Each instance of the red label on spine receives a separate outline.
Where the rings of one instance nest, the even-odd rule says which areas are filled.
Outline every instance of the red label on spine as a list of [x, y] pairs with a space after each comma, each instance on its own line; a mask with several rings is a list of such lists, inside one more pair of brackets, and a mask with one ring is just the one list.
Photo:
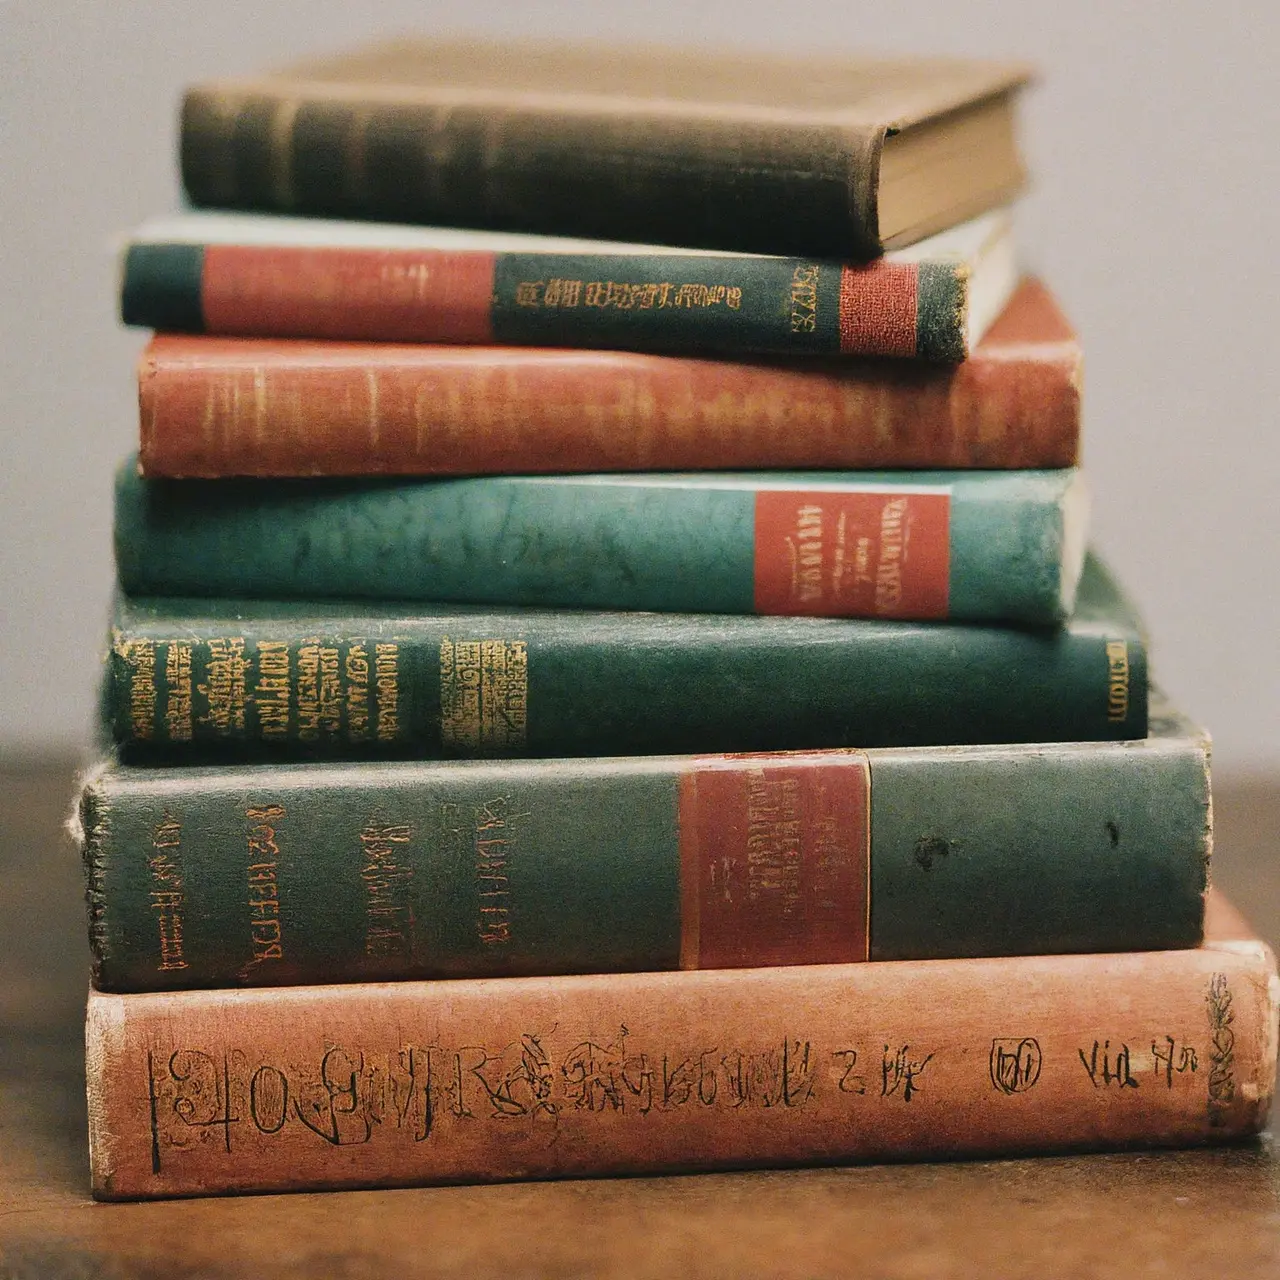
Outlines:
[[870, 768], [866, 755], [856, 750], [711, 757], [699, 760], [681, 777], [679, 807], [681, 874], [681, 968], [719, 968], [865, 961], [869, 955]]
[[949, 496], [948, 492], [759, 490], [756, 496], [754, 548], [755, 609], [760, 614], [926, 619], [947, 617], [949, 593]]
[[493, 253], [465, 251], [310, 248], [272, 246], [210, 245], [205, 250], [201, 281], [201, 304], [207, 332], [247, 335], [415, 342], [484, 343], [493, 341], [490, 313], [496, 260]]
[[881, 261], [862, 267], [847, 266], [842, 269], [839, 308], [840, 351], [847, 354], [914, 356], [917, 346], [918, 270], [915, 264]]

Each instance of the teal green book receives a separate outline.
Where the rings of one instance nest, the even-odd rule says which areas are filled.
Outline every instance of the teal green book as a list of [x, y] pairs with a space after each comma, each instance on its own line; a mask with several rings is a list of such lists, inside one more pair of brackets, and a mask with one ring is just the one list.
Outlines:
[[1207, 737], [1178, 715], [1155, 716], [1150, 737], [1130, 743], [1066, 743], [521, 761], [422, 761], [171, 767], [104, 766], [83, 786], [78, 826], [87, 872], [96, 986], [109, 991], [744, 966], [1192, 947], [1201, 939], [1210, 829]]
[[1059, 623], [1072, 612], [1086, 546], [1087, 500], [1078, 470], [994, 472], [807, 472], [497, 476], [438, 480], [147, 480], [131, 462], [120, 471], [116, 494], [116, 553], [120, 584], [128, 594], [260, 598], [415, 600], [424, 602], [709, 613]]
[[1134, 610], [1099, 561], [1086, 564], [1074, 617], [1053, 629], [854, 619], [375, 604], [118, 597], [105, 665], [102, 712], [108, 738], [126, 752], [170, 762], [199, 757], [485, 757], [606, 756], [997, 742], [1137, 739], [1147, 735], [1147, 651]]

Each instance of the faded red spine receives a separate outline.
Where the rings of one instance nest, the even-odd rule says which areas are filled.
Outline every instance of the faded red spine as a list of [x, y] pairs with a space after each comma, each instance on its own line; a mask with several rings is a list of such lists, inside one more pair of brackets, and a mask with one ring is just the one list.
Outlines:
[[705, 756], [680, 778], [679, 843], [681, 862], [681, 969], [858, 962], [869, 960], [870, 862], [870, 764], [863, 752], [835, 752]]
[[596, 470], [927, 467], [992, 468], [1062, 467], [1078, 461], [1081, 351], [1074, 335], [1043, 285], [1028, 280], [969, 360], [951, 368], [872, 359], [834, 362], [737, 362], [636, 353], [480, 346], [394, 345], [161, 335], [145, 351], [140, 365], [141, 465], [146, 475], [189, 477], [583, 472]]
[[840, 349], [843, 353], [874, 352], [887, 356], [910, 357], [916, 355], [919, 272], [915, 264], [881, 260], [868, 266], [842, 268], [839, 308]]
[[484, 343], [493, 341], [490, 310], [494, 286], [496, 254], [467, 252], [210, 245], [205, 248], [201, 284], [201, 306], [207, 331], [263, 336], [301, 332], [316, 338], [412, 342]]

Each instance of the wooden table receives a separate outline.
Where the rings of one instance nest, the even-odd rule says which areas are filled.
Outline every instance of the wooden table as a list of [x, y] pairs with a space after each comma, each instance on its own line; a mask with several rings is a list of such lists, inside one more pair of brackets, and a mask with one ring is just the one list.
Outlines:
[[[654, 1276], [945, 1277], [1173, 1276], [1280, 1277], [1280, 1158], [1270, 1140], [1224, 1150], [532, 1184], [109, 1205], [88, 1199], [81, 1019], [88, 963], [78, 862], [59, 830], [72, 790], [70, 766], [51, 763], [0, 772], [0, 1280], [121, 1280], [125, 1277], [398, 1277]], [[1280, 822], [1280, 784], [1259, 781], [1218, 785], [1216, 879], [1273, 943], [1280, 941], [1280, 862], [1273, 849]]]

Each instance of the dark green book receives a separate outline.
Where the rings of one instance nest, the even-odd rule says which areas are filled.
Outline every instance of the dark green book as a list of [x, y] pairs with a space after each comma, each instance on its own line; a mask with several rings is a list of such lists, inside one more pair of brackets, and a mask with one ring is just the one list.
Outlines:
[[217, 752], [223, 757], [496, 756], [591, 756], [812, 749], [826, 747], [1143, 738], [1147, 731], [1147, 651], [1133, 610], [1098, 561], [1087, 563], [1075, 617], [1062, 628], [1041, 629], [875, 620], [470, 608], [393, 604], [350, 606], [309, 602], [118, 598], [105, 670], [102, 713], [111, 742], [166, 762]]
[[113, 991], [469, 976], [752, 966], [892, 959], [1193, 947], [1200, 941], [1209, 843], [1208, 739], [1178, 716], [1161, 714], [1143, 742], [932, 747], [736, 755], [504, 761], [384, 762], [172, 768], [104, 767], [87, 780], [80, 807], [97, 986]]
[[116, 495], [116, 554], [121, 587], [132, 594], [317, 599], [360, 599], [689, 612], [1057, 623], [1072, 611], [1086, 544], [1087, 503], [1082, 474], [1075, 470], [972, 472], [791, 472], [489, 476], [459, 479], [368, 480], [146, 480], [130, 462], [119, 473]]

